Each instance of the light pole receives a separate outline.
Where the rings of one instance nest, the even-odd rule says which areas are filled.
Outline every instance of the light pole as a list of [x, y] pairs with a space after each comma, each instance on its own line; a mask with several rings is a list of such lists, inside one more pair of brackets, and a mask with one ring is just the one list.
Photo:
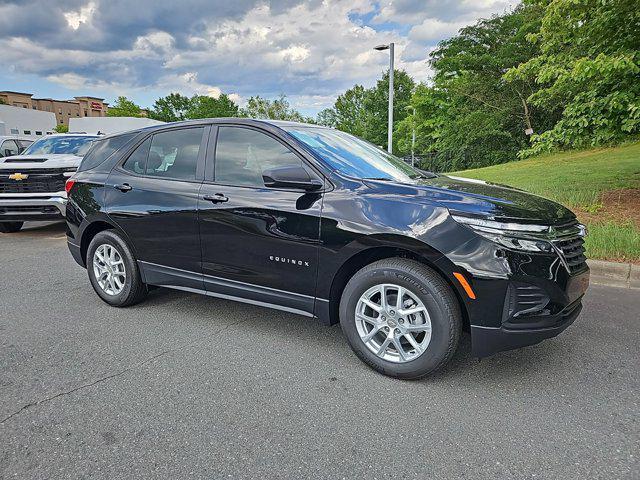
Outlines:
[[389, 50], [390, 57], [389, 70], [389, 95], [388, 118], [388, 152], [392, 154], [393, 126], [393, 108], [394, 86], [394, 44], [393, 42], [386, 45], [379, 45], [373, 48], [379, 51]]

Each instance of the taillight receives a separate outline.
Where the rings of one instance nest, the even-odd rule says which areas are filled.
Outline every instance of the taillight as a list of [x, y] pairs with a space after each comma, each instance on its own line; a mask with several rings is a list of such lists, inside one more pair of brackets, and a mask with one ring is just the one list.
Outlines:
[[66, 180], [65, 185], [65, 190], [68, 196], [75, 183], [75, 180], [71, 178], [70, 178]]

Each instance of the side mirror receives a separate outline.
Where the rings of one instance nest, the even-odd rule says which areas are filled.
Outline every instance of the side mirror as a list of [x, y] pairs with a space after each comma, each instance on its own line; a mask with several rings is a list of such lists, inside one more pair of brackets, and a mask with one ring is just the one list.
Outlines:
[[12, 150], [8, 149], [5, 149], [4, 152], [3, 156], [8, 157], [8, 156], [12, 156], [13, 154]]
[[282, 188], [301, 189], [311, 191], [323, 188], [323, 182], [310, 176], [306, 169], [299, 165], [292, 165], [265, 170], [263, 173], [263, 179], [265, 186], [273, 188]]

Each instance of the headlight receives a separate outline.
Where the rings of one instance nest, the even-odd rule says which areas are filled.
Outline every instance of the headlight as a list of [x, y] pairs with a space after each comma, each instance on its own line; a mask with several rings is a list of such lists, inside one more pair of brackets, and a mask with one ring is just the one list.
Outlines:
[[532, 252], [540, 252], [549, 253], [554, 250], [550, 242], [544, 239], [535, 237], [543, 237], [550, 232], [549, 226], [521, 224], [513, 223], [503, 223], [490, 220], [454, 215], [451, 217], [457, 222], [465, 225], [473, 230], [478, 234], [509, 249]]
[[77, 171], [77, 167], [68, 167], [64, 169], [63, 176], [66, 177], [70, 177]]

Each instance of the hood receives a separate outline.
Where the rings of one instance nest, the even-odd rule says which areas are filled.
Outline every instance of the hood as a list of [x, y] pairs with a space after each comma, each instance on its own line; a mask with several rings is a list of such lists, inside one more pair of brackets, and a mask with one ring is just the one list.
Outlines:
[[59, 168], [78, 167], [82, 159], [82, 157], [71, 154], [49, 154], [45, 155], [18, 155], [2, 158], [0, 158], [0, 169], [5, 170], [44, 168]]
[[576, 218], [570, 210], [560, 204], [536, 195], [530, 194], [518, 189], [479, 180], [445, 176], [438, 176], [430, 179], [420, 180], [419, 184], [427, 190], [427, 195], [447, 207], [450, 211], [470, 216], [479, 216], [500, 221], [522, 223], [538, 223], [546, 225], [555, 225], [565, 223]]
[[365, 184], [381, 193], [395, 195], [414, 195], [429, 200], [445, 207], [452, 213], [467, 216], [474, 216], [504, 222], [550, 225], [560, 225], [576, 219], [575, 215], [567, 208], [553, 201], [513, 188], [478, 180], [438, 175], [432, 178], [418, 180], [413, 184], [405, 184], [366, 180]]

